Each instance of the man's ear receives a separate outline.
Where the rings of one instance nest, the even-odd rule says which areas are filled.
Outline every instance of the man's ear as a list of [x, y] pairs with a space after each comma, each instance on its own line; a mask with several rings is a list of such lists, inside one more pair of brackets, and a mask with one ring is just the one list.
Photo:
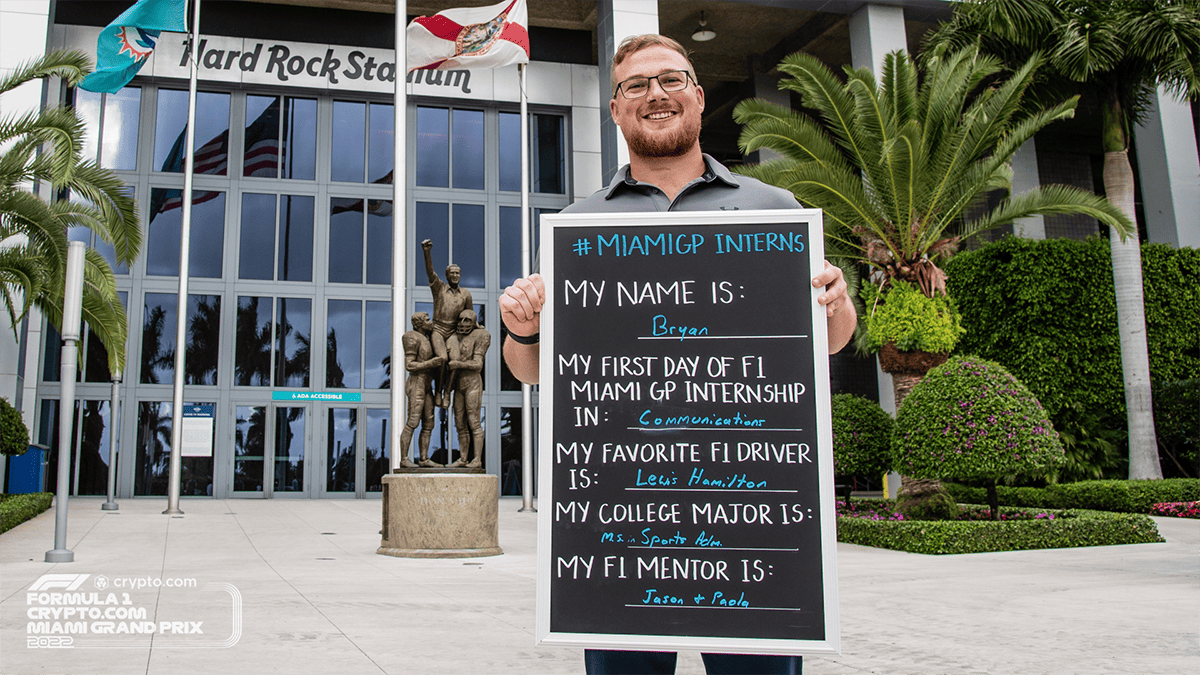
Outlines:
[[700, 112], [703, 112], [705, 107], [705, 101], [704, 90], [697, 83], [696, 89], [699, 101]]
[[616, 121], [617, 102], [615, 98], [610, 99], [610, 118], [613, 119], [614, 123], [620, 126]]

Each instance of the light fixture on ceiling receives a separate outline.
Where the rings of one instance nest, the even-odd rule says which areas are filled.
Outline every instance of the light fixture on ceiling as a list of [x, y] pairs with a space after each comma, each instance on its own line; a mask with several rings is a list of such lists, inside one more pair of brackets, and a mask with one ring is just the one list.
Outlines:
[[704, 42], [712, 40], [717, 36], [716, 32], [708, 27], [705, 18], [704, 12], [702, 10], [700, 17], [699, 24], [691, 36], [692, 40], [700, 42]]

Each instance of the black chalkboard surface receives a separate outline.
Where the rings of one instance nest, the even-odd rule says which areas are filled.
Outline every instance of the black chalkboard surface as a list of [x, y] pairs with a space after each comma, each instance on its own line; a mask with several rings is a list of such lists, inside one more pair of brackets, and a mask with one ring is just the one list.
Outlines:
[[543, 215], [540, 258], [547, 289], [541, 336], [539, 561], [537, 639], [548, 644], [637, 649], [694, 649], [732, 653], [836, 653], [838, 649], [833, 481], [825, 319], [809, 279], [823, 263], [820, 210]]

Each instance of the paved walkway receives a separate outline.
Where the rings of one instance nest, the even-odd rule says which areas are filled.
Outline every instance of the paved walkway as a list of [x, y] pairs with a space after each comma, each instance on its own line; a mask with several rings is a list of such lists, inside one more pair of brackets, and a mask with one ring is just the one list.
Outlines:
[[[100, 511], [102, 499], [72, 498], [68, 541], [77, 562], [53, 565], [43, 562], [45, 551], [53, 547], [54, 511], [0, 536], [0, 673], [145, 674], [221, 674], [582, 673], [581, 651], [534, 645], [535, 515], [518, 512], [520, 500], [504, 498], [500, 510], [501, 556], [481, 559], [417, 560], [378, 556], [379, 500], [184, 500], [182, 518], [162, 516], [165, 499], [123, 500], [117, 513]], [[843, 655], [805, 659], [806, 675], [876, 674], [1180, 674], [1200, 672], [1200, 521], [1155, 519], [1168, 543], [951, 556], [926, 556], [847, 545], [838, 545]], [[145, 609], [147, 620], [176, 622], [177, 635], [79, 635], [72, 649], [28, 648], [29, 613], [43, 606], [27, 597], [30, 586], [45, 574], [90, 575], [77, 590], [92, 592], [100, 575], [119, 604], [113, 610]], [[197, 588], [129, 587], [140, 580], [196, 579]], [[678, 673], [703, 673], [699, 654], [683, 653]], [[241, 626], [233, 623], [235, 593], [241, 596]], [[203, 634], [187, 634], [198, 620]]]

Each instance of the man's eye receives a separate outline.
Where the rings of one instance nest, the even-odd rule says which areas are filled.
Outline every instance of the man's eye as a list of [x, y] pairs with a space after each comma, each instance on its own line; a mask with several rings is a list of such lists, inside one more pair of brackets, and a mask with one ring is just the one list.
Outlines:
[[626, 91], [639, 91], [647, 87], [648, 81], [641, 80], [639, 81], [627, 82], [625, 86]]
[[673, 74], [671, 75], [661, 76], [660, 79], [665, 86], [677, 86], [681, 84], [683, 80], [681, 75]]

